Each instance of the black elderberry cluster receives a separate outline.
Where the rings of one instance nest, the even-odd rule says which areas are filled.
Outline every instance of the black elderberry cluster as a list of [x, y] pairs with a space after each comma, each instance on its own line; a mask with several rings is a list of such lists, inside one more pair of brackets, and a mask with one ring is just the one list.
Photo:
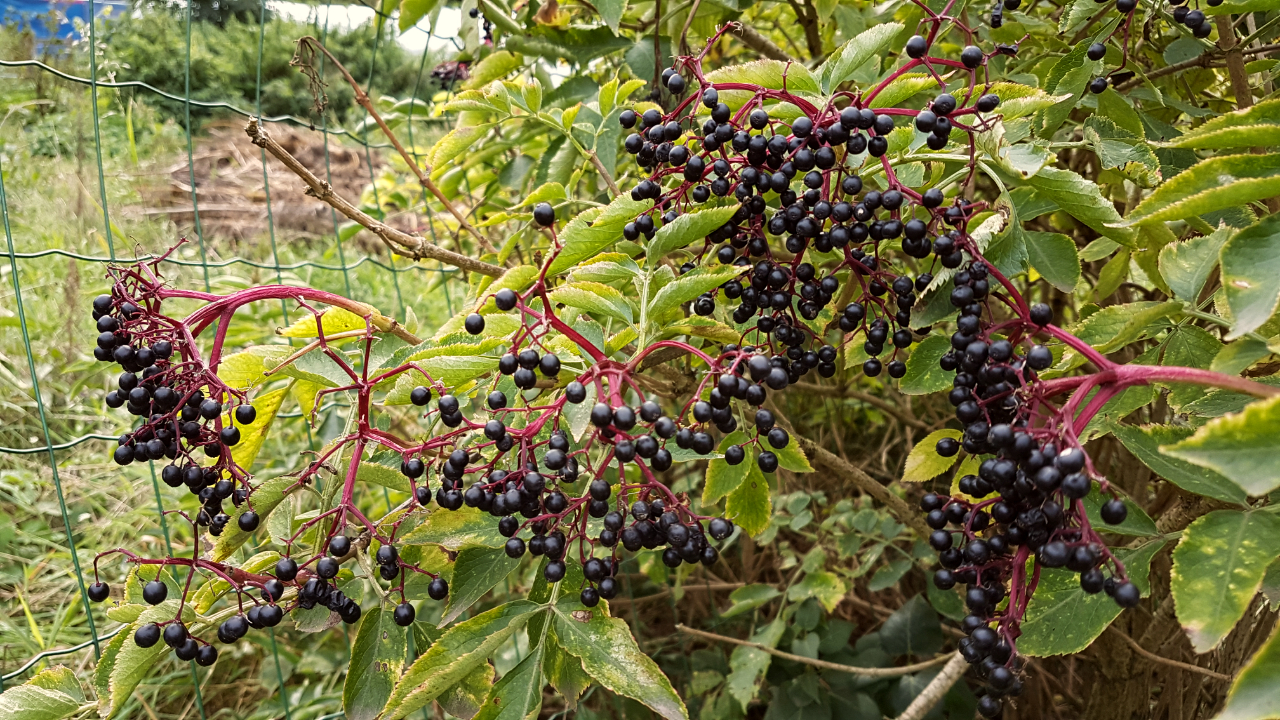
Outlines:
[[[103, 294], [93, 301], [93, 314], [99, 334], [94, 354], [98, 360], [114, 362], [123, 369], [117, 380], [117, 388], [107, 393], [104, 401], [109, 408], [125, 407], [129, 413], [143, 419], [139, 425], [121, 435], [112, 457], [118, 465], [167, 459], [173, 461], [161, 470], [160, 478], [171, 488], [185, 486], [202, 501], [195, 521], [218, 537], [230, 520], [221, 503], [229, 498], [237, 508], [244, 503], [247, 493], [226, 476], [228, 450], [240, 442], [241, 433], [228, 416], [233, 411], [236, 422], [242, 425], [254, 423], [257, 411], [249, 403], [231, 407], [203, 392], [209, 378], [175, 357], [177, 334], [154, 313], [129, 300]], [[238, 525], [247, 532], [257, 528], [258, 516], [249, 509], [238, 517]], [[198, 449], [207, 457], [220, 459], [213, 466], [204, 467], [192, 456]]]
[[[1019, 667], [1014, 647], [1021, 608], [999, 608], [1020, 568], [1014, 557], [1024, 545], [1039, 566], [1078, 571], [1082, 589], [1089, 593], [1107, 592], [1122, 608], [1137, 604], [1140, 592], [1133, 583], [1105, 575], [1110, 555], [1087, 524], [1080, 501], [1093, 485], [1080, 447], [1060, 447], [1048, 431], [1031, 427], [1021, 390], [1054, 362], [1051, 351], [1042, 345], [1018, 342], [1018, 331], [1009, 337], [994, 337], [983, 317], [990, 289], [987, 267], [976, 261], [955, 275], [950, 301], [959, 311], [950, 349], [938, 362], [943, 370], [956, 373], [949, 399], [964, 429], [961, 439], [942, 438], [935, 449], [943, 457], [954, 457], [961, 448], [973, 455], [991, 455], [979, 465], [978, 473], [959, 478], [959, 490], [977, 501], [927, 494], [920, 503], [932, 532], [928, 542], [939, 554], [940, 568], [933, 581], [943, 591], [965, 584], [965, 602], [971, 614], [962, 621], [967, 635], [959, 644], [960, 651], [986, 681], [987, 689], [978, 709], [987, 718], [1001, 714], [1001, 697], [1020, 695]], [[1123, 502], [1114, 498], [1102, 505], [1102, 518], [1111, 525], [1123, 522], [1127, 512]], [[1050, 308], [1041, 304], [1029, 309], [1031, 325], [1041, 327], [1053, 322]]]

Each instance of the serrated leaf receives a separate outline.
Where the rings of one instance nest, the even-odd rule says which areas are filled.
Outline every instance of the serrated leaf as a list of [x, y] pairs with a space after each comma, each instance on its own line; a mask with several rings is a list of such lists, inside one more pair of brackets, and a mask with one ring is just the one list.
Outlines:
[[942, 429], [931, 433], [918, 442], [908, 454], [902, 478], [903, 482], [924, 482], [936, 477], [952, 467], [958, 459], [954, 456], [944, 457], [938, 454], [936, 447], [938, 441], [944, 438], [960, 439], [962, 433], [958, 430], [950, 429]]
[[1098, 486], [1094, 485], [1087, 496], [1081, 500], [1087, 517], [1094, 528], [1102, 532], [1137, 537], [1154, 537], [1161, 534], [1154, 521], [1143, 509], [1127, 497], [1120, 497], [1127, 510], [1126, 519], [1121, 523], [1114, 525], [1105, 522], [1101, 517], [1101, 506], [1112, 497], [1102, 492]]
[[602, 18], [615, 35], [618, 34], [620, 21], [627, 8], [627, 0], [601, 0], [594, 5]]
[[290, 346], [274, 345], [262, 345], [225, 356], [218, 365], [217, 372], [219, 378], [231, 388], [244, 390], [260, 385], [267, 380], [265, 372], [278, 366], [291, 352]]
[[415, 26], [420, 20], [433, 12], [439, 3], [439, 0], [401, 0], [398, 22], [400, 31], [404, 32]]
[[1235, 322], [1226, 339], [1235, 339], [1262, 326], [1275, 312], [1280, 300], [1280, 215], [1271, 215], [1238, 232], [1221, 246], [1220, 254], [1222, 283], [1227, 303]]
[[953, 377], [941, 369], [939, 362], [942, 356], [951, 350], [950, 343], [946, 336], [934, 334], [924, 338], [912, 351], [906, 362], [906, 373], [899, 382], [899, 390], [906, 395], [921, 395], [936, 392], [951, 387]]
[[806, 574], [800, 582], [793, 585], [788, 589], [788, 599], [794, 602], [798, 602], [810, 598], [816, 598], [828, 612], [833, 612], [848, 591], [846, 583], [834, 573], [826, 571], [817, 571]]
[[[771, 663], [772, 655], [762, 650], [753, 647], [739, 646], [734, 649], [730, 657], [730, 665], [731, 671], [726, 681], [726, 689], [744, 710], [755, 696]], [[775, 649], [788, 625], [786, 616], [780, 613], [770, 624], [749, 638], [752, 643]]]
[[1139, 426], [1117, 425], [1112, 428], [1112, 432], [1125, 446], [1133, 454], [1155, 473], [1189, 492], [1237, 504], [1244, 504], [1248, 497], [1239, 487], [1223, 476], [1209, 469], [1192, 464], [1160, 452], [1161, 445], [1172, 445], [1187, 438], [1195, 431], [1191, 428], [1163, 425]]
[[1266, 569], [1280, 554], [1280, 518], [1268, 513], [1218, 510], [1199, 518], [1187, 527], [1172, 556], [1173, 563], [1170, 584], [1177, 617], [1197, 653], [1204, 653], [1216, 647], [1242, 617], [1261, 584]]
[[1202, 149], [1222, 149], [1258, 146], [1277, 145], [1280, 137], [1280, 99], [1270, 99], [1249, 107], [1214, 117], [1198, 127], [1170, 141], [1167, 145], [1171, 147]]
[[709, 461], [703, 488], [702, 504], [708, 506], [716, 503], [736, 490], [747, 477], [753, 460], [749, 456], [737, 465], [729, 465], [723, 458], [723, 453], [732, 445], [740, 445], [748, 440], [747, 434], [739, 429], [723, 438], [718, 446], [720, 457]]
[[1159, 161], [1145, 140], [1118, 126], [1110, 119], [1094, 115], [1086, 121], [1084, 127], [1084, 139], [1093, 147], [1103, 168], [1122, 168], [1130, 162], [1142, 163], [1152, 170], [1159, 170]]
[[904, 73], [885, 86], [869, 103], [869, 107], [876, 109], [881, 108], [898, 107], [905, 101], [929, 88], [937, 86], [937, 82], [932, 76], [925, 73]]
[[779, 590], [771, 585], [757, 584], [751, 584], [735, 589], [729, 596], [732, 605], [719, 615], [725, 618], [751, 611], [768, 603], [782, 594]]
[[1065, 101], [1071, 97], [1071, 93], [1056, 95], [1052, 95], [1042, 89], [1011, 82], [995, 82], [987, 92], [997, 95], [1001, 101], [995, 112], [1001, 115], [1006, 123]]
[[1280, 626], [1276, 626], [1268, 640], [1238, 673], [1229, 691], [1225, 705], [1214, 720], [1265, 720], [1280, 716], [1280, 693], [1275, 692], [1280, 683]]
[[470, 76], [464, 85], [464, 89], [477, 89], [485, 87], [494, 81], [504, 77], [522, 66], [523, 62], [522, 58], [506, 50], [498, 50], [487, 55], [479, 62], [472, 65], [469, 69]]
[[542, 706], [544, 644], [538, 644], [513, 668], [504, 675], [491, 689], [488, 697], [472, 720], [536, 720]]
[[475, 545], [464, 545], [459, 551], [454, 564], [453, 580], [450, 584], [447, 607], [438, 627], [446, 626], [504, 579], [519, 563], [519, 559], [508, 557], [504, 549]]
[[557, 235], [563, 247], [548, 267], [547, 276], [553, 276], [564, 272], [583, 260], [597, 254], [620, 239], [623, 227], [652, 205], [646, 201], [633, 201], [627, 194], [616, 198], [605, 208], [587, 210], [574, 217]]
[[409, 545], [434, 544], [456, 552], [465, 545], [473, 545], [494, 548], [502, 548], [506, 540], [498, 531], [498, 519], [476, 508], [465, 506], [455, 511], [439, 509], [433, 510], [423, 522], [399, 539], [401, 543]]
[[1208, 235], [1166, 245], [1159, 252], [1158, 269], [1175, 296], [1181, 299], [1194, 302], [1198, 297], [1208, 277], [1215, 267], [1222, 247], [1235, 231], [1227, 227], [1222, 227]]
[[[564, 186], [560, 183], [552, 181], [543, 184], [529, 193], [527, 197], [516, 207], [530, 207], [542, 202], [547, 202], [553, 204], [565, 200], [567, 196]], [[535, 272], [534, 277], [536, 277], [536, 267]]]
[[590, 281], [577, 281], [555, 288], [549, 293], [549, 297], [553, 302], [612, 317], [630, 324], [633, 318], [631, 305], [619, 290], [610, 286]]
[[608, 617], [601, 608], [568, 611], [558, 604], [552, 609], [555, 632], [562, 648], [582, 661], [583, 668], [598, 682], [610, 691], [642, 703], [667, 720], [687, 720], [688, 716], [684, 704], [656, 663], [639, 649], [626, 623], [618, 619]]
[[742, 463], [749, 466], [747, 475], [739, 486], [729, 495], [726, 505], [726, 516], [741, 528], [747, 535], [756, 535], [762, 532], [768, 527], [772, 514], [772, 504], [769, 484], [757, 464], [749, 457]]
[[[428, 373], [432, 379], [441, 383], [447, 388], [456, 388], [474, 379], [497, 370], [497, 358], [480, 356], [469, 356], [440, 355], [416, 361], [416, 365]], [[409, 404], [411, 391], [418, 385], [426, 385], [425, 378], [415, 372], [408, 372], [399, 376], [394, 387], [388, 392], [383, 401], [387, 405], [402, 405]]]
[[278, 336], [292, 338], [317, 338], [321, 329], [327, 338], [339, 333], [366, 329], [367, 325], [364, 318], [344, 308], [336, 307], [330, 307], [321, 314], [320, 322], [310, 313], [305, 313], [288, 327], [277, 331]]
[[1042, 277], [1055, 287], [1064, 292], [1071, 292], [1080, 278], [1081, 267], [1080, 260], [1075, 243], [1070, 237], [1059, 233], [1035, 232], [1024, 231], [1028, 261]]
[[1109, 353], [1147, 336], [1156, 330], [1157, 323], [1182, 309], [1181, 303], [1172, 301], [1141, 301], [1122, 305], [1110, 306], [1095, 313], [1076, 325], [1070, 331], [1102, 353]]
[[798, 442], [794, 434], [788, 434], [788, 444], [781, 449], [773, 448], [771, 444], [768, 449], [775, 454], [779, 462], [779, 467], [795, 473], [809, 473], [814, 471]]
[[731, 265], [719, 265], [712, 267], [698, 267], [662, 287], [654, 296], [647, 310], [648, 317], [652, 320], [662, 317], [663, 313], [692, 300], [705, 293], [715, 289], [742, 274], [747, 268]]
[[1274, 153], [1266, 155], [1244, 155], [1220, 156], [1207, 159], [1176, 175], [1158, 187], [1139, 204], [1122, 223], [1128, 226], [1177, 220], [1237, 207], [1280, 194], [1280, 154]]
[[250, 424], [241, 424], [232, 417], [231, 421], [241, 434], [240, 440], [231, 449], [231, 457], [238, 466], [246, 470], [250, 469], [261, 449], [284, 399], [290, 388], [286, 386], [265, 393], [261, 393], [253, 398], [252, 405], [256, 411], [254, 422]]
[[1280, 395], [1268, 399], [1256, 401], [1246, 406], [1242, 412], [1225, 415], [1210, 421], [1188, 438], [1172, 445], [1161, 446], [1161, 452], [1197, 465], [1216, 471], [1232, 481], [1250, 495], [1257, 496], [1266, 494], [1280, 486], [1280, 466], [1275, 461], [1276, 451], [1280, 446]]
[[830, 55], [818, 69], [822, 92], [831, 93], [839, 85], [849, 79], [854, 72], [870, 59], [884, 56], [890, 44], [903, 29], [903, 25], [895, 22], [874, 25], [850, 39]]
[[407, 648], [407, 629], [395, 624], [391, 610], [375, 607], [363, 613], [360, 626], [350, 652], [350, 661], [342, 693], [344, 713], [349, 720], [374, 720], [382, 710], [404, 665]]
[[677, 217], [673, 222], [664, 225], [656, 231], [654, 238], [645, 245], [646, 256], [653, 264], [672, 251], [682, 248], [705, 237], [728, 222], [737, 211], [738, 205], [730, 206], [709, 208], [695, 212], [686, 213]]
[[41, 672], [22, 685], [8, 688], [0, 697], [0, 716], [8, 720], [61, 720], [75, 714], [81, 704], [76, 698], [61, 690], [44, 687], [42, 684], [50, 680], [48, 673], [71, 673], [68, 669], [62, 666], [57, 666]]
[[[1064, 568], [1042, 568], [1038, 585], [1028, 605], [1017, 647], [1021, 653], [1035, 657], [1071, 654], [1085, 650], [1119, 615], [1123, 609], [1104, 592], [1091, 595], [1084, 592], [1079, 585], [1079, 574]], [[1129, 578], [1146, 596], [1150, 591], [1149, 576], [1151, 559], [1165, 544], [1165, 540], [1156, 540], [1133, 549], [1121, 548], [1116, 550], [1116, 555], [1124, 564]]]
[[491, 124], [486, 123], [476, 125], [459, 127], [452, 130], [435, 143], [427, 152], [425, 159], [433, 177], [438, 177], [451, 168], [451, 163], [487, 134]]
[[444, 632], [409, 668], [397, 683], [384, 710], [385, 720], [398, 720], [420, 709], [465, 678], [501, 645], [526, 624], [534, 613], [543, 610], [543, 606], [532, 602], [518, 600], [484, 612], [464, 621]]
[[1061, 209], [1097, 232], [1123, 245], [1132, 247], [1136, 246], [1136, 232], [1127, 227], [1115, 227], [1123, 220], [1110, 200], [1103, 197], [1097, 184], [1082, 177], [1073, 171], [1050, 167], [1045, 167], [1027, 182], [1039, 193], [1053, 199]]

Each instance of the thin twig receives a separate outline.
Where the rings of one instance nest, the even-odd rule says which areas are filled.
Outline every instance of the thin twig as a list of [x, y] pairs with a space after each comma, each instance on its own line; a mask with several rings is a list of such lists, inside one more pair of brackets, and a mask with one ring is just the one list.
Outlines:
[[898, 677], [933, 667], [951, 658], [952, 654], [939, 656], [927, 661], [899, 667], [883, 668], [872, 668], [852, 666], [815, 659], [782, 651], [762, 644], [694, 629], [678, 623], [675, 628], [680, 632], [704, 639], [738, 645], [762, 651], [780, 658], [820, 668], [869, 677], [883, 678]]
[[[354, 91], [356, 101], [366, 110], [396, 149], [423, 186], [434, 195], [455, 218], [459, 222], [460, 226], [474, 236], [484, 249], [489, 252], [497, 252], [491, 243], [472, 226], [461, 212], [447, 199], [430, 178], [431, 167], [424, 171], [405, 149], [378, 113], [369, 97], [343, 65], [313, 36], [305, 36], [298, 40], [299, 56], [303, 47], [308, 46], [321, 52], [334, 64]], [[294, 64], [303, 64], [296, 55]]]
[[689, 54], [689, 49], [687, 43], [687, 36], [693, 20], [700, 6], [701, 0], [694, 0], [693, 4], [687, 17], [679, 37], [679, 46], [683, 54]]
[[730, 32], [742, 39], [746, 45], [767, 58], [784, 62], [796, 60], [765, 36], [750, 26], [736, 20], [731, 27]]
[[504, 271], [502, 267], [477, 260], [462, 254], [443, 249], [420, 236], [409, 234], [387, 225], [366, 214], [336, 193], [328, 183], [321, 180], [274, 140], [259, 124], [258, 119], [251, 119], [246, 126], [246, 132], [254, 144], [264, 149], [283, 164], [309, 186], [306, 193], [324, 202], [375, 234], [397, 253], [416, 260], [426, 258], [492, 277], [500, 277]]
[[964, 674], [968, 667], [968, 663], [960, 653], [956, 651], [943, 669], [910, 704], [896, 720], [919, 720], [927, 714], [934, 706]]
[[1181, 662], [1160, 656], [1145, 649], [1135, 640], [1123, 631], [1112, 624], [1108, 629], [1114, 632], [1124, 639], [1134, 651], [1150, 661], [1187, 671], [1201, 674], [1220, 681], [1229, 682], [1232, 678], [1228, 675], [1195, 665]]
[[929, 429], [929, 424], [918, 419], [882, 398], [855, 389], [821, 385], [816, 383], [802, 382], [792, 383], [790, 387], [808, 391], [820, 393], [826, 396], [846, 397], [856, 399], [878, 408], [894, 416], [905, 423], [921, 429]]
[[807, 453], [820, 465], [835, 473], [838, 478], [849, 480], [858, 488], [886, 506], [898, 521], [908, 525], [922, 538], [927, 538], [931, 532], [924, 523], [919, 512], [915, 511], [907, 502], [890, 491], [865, 472], [803, 436], [793, 433]]
[[604, 166], [597, 154], [593, 149], [588, 152], [588, 157], [599, 174], [609, 187], [614, 197], [620, 196], [622, 194], [611, 175]]

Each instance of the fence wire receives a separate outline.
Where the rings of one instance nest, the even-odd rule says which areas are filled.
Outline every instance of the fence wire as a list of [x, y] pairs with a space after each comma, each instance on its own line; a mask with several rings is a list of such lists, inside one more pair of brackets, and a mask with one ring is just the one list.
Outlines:
[[[76, 541], [76, 523], [70, 518], [56, 454], [90, 442], [116, 440], [114, 435], [94, 433], [55, 443], [48, 418], [24, 306], [21, 263], [56, 257], [96, 264], [150, 260], [154, 255], [136, 254], [124, 258], [117, 256], [115, 227], [112, 222], [103, 152], [99, 88], [138, 90], [161, 102], [182, 104], [184, 151], [187, 160], [191, 207], [199, 261], [172, 256], [163, 260], [168, 265], [199, 269], [206, 292], [211, 285], [209, 270], [240, 266], [272, 271], [276, 282], [284, 283], [284, 272], [305, 269], [341, 272], [347, 295], [353, 294], [351, 271], [367, 264], [384, 271], [392, 280], [399, 317], [406, 313], [399, 276], [415, 270], [442, 276], [447, 313], [453, 313], [448, 281], [457, 271], [447, 268], [432, 268], [390, 256], [386, 261], [366, 254], [348, 263], [336, 211], [329, 210], [338, 265], [309, 261], [281, 263], [266, 151], [260, 151], [271, 263], [235, 256], [210, 261], [201, 217], [193, 150], [197, 133], [193, 131], [192, 108], [317, 130], [323, 141], [326, 181], [333, 182], [329, 143], [332, 135], [362, 148], [376, 203], [380, 206], [372, 150], [393, 147], [389, 142], [378, 142], [369, 138], [367, 114], [360, 134], [329, 126], [327, 114], [322, 114], [318, 127], [310, 120], [290, 115], [262, 117], [263, 58], [268, 11], [265, 0], [260, 0], [255, 95], [252, 111], [227, 101], [205, 101], [192, 99], [191, 54], [192, 6], [188, 0], [184, 12], [184, 94], [176, 95], [140, 81], [100, 80], [98, 57], [98, 20], [94, 0], [88, 1], [89, 77], [81, 77], [37, 60], [0, 60], [0, 68], [28, 68], [63, 81], [88, 87], [92, 109], [93, 152], [98, 182], [98, 195], [107, 256], [89, 255], [55, 247], [18, 253], [10, 218], [11, 207], [4, 183], [4, 159], [0, 154], [0, 206], [17, 318], [23, 340], [34, 403], [38, 411], [43, 444], [31, 447], [0, 447], [0, 455], [46, 455], [78, 587], [79, 600], [85, 611], [90, 638], [67, 648], [41, 651], [12, 671], [0, 675], [0, 693], [8, 685], [21, 683], [25, 675], [48, 659], [81, 653], [91, 648], [97, 660], [103, 643], [129, 627], [124, 625], [100, 632], [88, 597]], [[284, 719], [291, 720], [291, 709], [275, 629], [270, 629], [267, 638]], [[373, 10], [376, 29], [371, 67], [366, 87], [372, 87], [377, 76], [377, 54], [386, 22], [394, 17], [364, 2], [356, 3]], [[154, 463], [149, 463], [152, 489], [165, 548], [173, 552]], [[207, 718], [199, 671], [193, 660], [190, 666], [195, 705], [202, 720]], [[413, 140], [414, 124], [434, 120], [425, 116], [413, 117], [418, 101], [410, 104], [409, 145], [415, 159], [419, 158]], [[332, 2], [327, 2], [324, 25], [315, 27], [323, 42], [328, 39]], [[413, 90], [415, 99], [421, 87], [429, 49], [425, 48]], [[321, 417], [348, 406], [341, 403], [328, 403], [316, 409]], [[321, 716], [318, 720], [334, 720], [343, 716], [342, 711]], [[289, 309], [282, 299], [281, 308], [285, 322], [289, 323]], [[421, 201], [427, 215], [431, 213], [424, 188]], [[429, 216], [427, 226], [433, 240], [439, 240]], [[302, 413], [282, 413], [279, 417], [300, 417]], [[431, 31], [412, 29], [438, 39]], [[309, 425], [308, 438], [314, 448]]]

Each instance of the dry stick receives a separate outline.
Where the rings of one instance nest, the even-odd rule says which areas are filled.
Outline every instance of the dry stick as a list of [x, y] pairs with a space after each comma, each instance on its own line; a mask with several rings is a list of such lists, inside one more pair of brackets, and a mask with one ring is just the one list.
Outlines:
[[767, 58], [784, 62], [796, 60], [765, 36], [750, 26], [739, 21], [733, 23], [730, 32], [737, 36], [749, 47]]
[[434, 260], [466, 270], [493, 277], [499, 277], [505, 272], [502, 267], [477, 260], [462, 254], [443, 249], [420, 236], [409, 234], [387, 225], [366, 214], [336, 193], [328, 183], [321, 180], [276, 142], [259, 124], [257, 119], [251, 119], [246, 126], [246, 132], [254, 144], [264, 149], [283, 164], [309, 186], [305, 193], [319, 199], [375, 234], [390, 248], [400, 254], [416, 260], [425, 258]]
[[687, 35], [690, 29], [693, 20], [700, 6], [701, 0], [694, 0], [693, 4], [682, 29], [679, 39], [679, 45], [681, 52], [687, 55], [690, 54], [687, 42]]
[[900, 667], [882, 668], [870, 668], [845, 665], [811, 658], [782, 651], [762, 644], [694, 629], [678, 623], [675, 628], [680, 632], [704, 639], [738, 645], [762, 651], [780, 658], [820, 668], [869, 677], [883, 678], [898, 677], [930, 668], [948, 660], [953, 655], [943, 655], [930, 660]]
[[889, 508], [898, 521], [908, 525], [922, 538], [927, 538], [931, 532], [920, 517], [920, 513], [916, 511], [904, 500], [891, 492], [868, 474], [805, 437], [792, 433], [810, 456], [819, 464], [849, 480], [858, 488]]
[[[1198, 57], [1163, 67], [1146, 74], [1145, 79], [1153, 80], [1186, 69], [1194, 67], [1222, 67], [1213, 63], [1221, 62], [1222, 58], [1218, 53], [1210, 53], [1206, 52]], [[1240, 55], [1256, 55], [1280, 49], [1279, 43], [1241, 50]], [[1123, 92], [1138, 86], [1144, 81], [1143, 76], [1137, 76], [1116, 86], [1116, 90]]]
[[1190, 672], [1198, 673], [1217, 680], [1227, 682], [1231, 681], [1231, 676], [1198, 666], [1162, 657], [1145, 649], [1135, 640], [1123, 631], [1113, 625], [1107, 628], [1113, 631], [1126, 641], [1134, 651], [1150, 661]]
[[598, 173], [608, 186], [615, 197], [619, 196], [622, 194], [611, 175], [600, 160], [595, 150], [588, 150], [588, 157]]
[[934, 706], [964, 674], [969, 664], [960, 653], [956, 651], [943, 669], [910, 704], [896, 720], [919, 720], [927, 714]]
[[304, 44], [310, 45], [319, 50], [334, 64], [354, 91], [356, 101], [369, 113], [409, 167], [416, 175], [420, 183], [437, 198], [459, 223], [461, 227], [473, 235], [486, 251], [496, 253], [496, 250], [485, 237], [472, 227], [465, 217], [443, 194], [429, 177], [432, 168], [428, 167], [425, 172], [407, 152], [376, 110], [370, 99], [346, 68], [313, 36], [305, 36], [298, 41], [300, 49]]

